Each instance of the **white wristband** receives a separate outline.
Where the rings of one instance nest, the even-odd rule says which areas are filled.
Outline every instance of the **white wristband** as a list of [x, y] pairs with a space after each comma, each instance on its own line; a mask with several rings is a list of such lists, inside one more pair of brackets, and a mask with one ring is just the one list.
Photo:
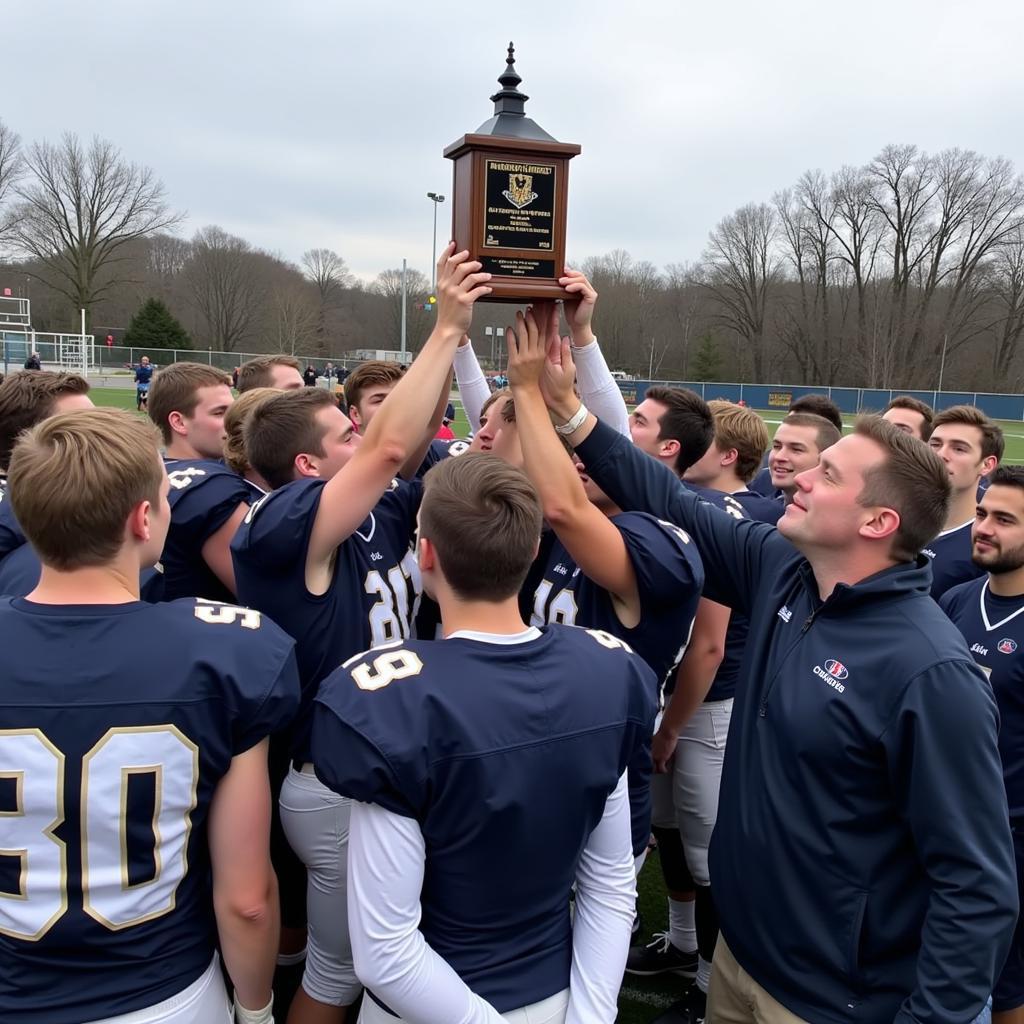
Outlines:
[[238, 1003], [237, 994], [234, 998], [234, 1016], [237, 1024], [273, 1024], [273, 996], [268, 1004], [260, 1010], [250, 1010]]
[[585, 405], [581, 402], [580, 406], [576, 413], [565, 423], [561, 425], [555, 424], [555, 428], [558, 433], [564, 436], [568, 436], [572, 434], [580, 428], [588, 415], [589, 411]]

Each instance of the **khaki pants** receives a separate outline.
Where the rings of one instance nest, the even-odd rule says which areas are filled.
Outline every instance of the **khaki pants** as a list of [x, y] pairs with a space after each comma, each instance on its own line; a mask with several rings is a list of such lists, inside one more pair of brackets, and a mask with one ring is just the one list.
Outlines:
[[708, 994], [706, 1024], [807, 1024], [804, 1020], [786, 1009], [744, 971], [734, 958], [721, 934], [716, 945]]

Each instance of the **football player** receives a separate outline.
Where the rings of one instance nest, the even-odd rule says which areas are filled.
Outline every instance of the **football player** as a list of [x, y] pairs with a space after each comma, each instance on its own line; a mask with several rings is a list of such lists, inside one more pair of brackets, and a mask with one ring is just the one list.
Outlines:
[[934, 413], [931, 406], [924, 402], [911, 396], [901, 395], [893, 398], [889, 403], [883, 413], [883, 418], [890, 422], [899, 429], [927, 443], [931, 433]]
[[[1019, 890], [1024, 898], [1024, 616], [1024, 468], [999, 466], [993, 473], [990, 485], [978, 507], [972, 532], [974, 562], [986, 575], [950, 588], [938, 602], [962, 633], [974, 658], [989, 678], [1000, 712], [999, 746], [1015, 850]], [[1009, 954], [993, 992], [993, 1024], [1022, 1024], [1024, 1020], [1024, 922], [1019, 919]]]
[[257, 387], [240, 394], [225, 413], [224, 420], [225, 435], [223, 445], [224, 463], [244, 481], [249, 493], [250, 506], [270, 492], [271, 488], [268, 482], [250, 464], [245, 452], [244, 443], [244, 427], [252, 410], [280, 393], [280, 389]]
[[[537, 549], [542, 515], [534, 489], [521, 471], [475, 452], [437, 466], [426, 478], [418, 544], [424, 584], [441, 605], [445, 640], [402, 642], [355, 657], [327, 680], [317, 701], [312, 740], [318, 775], [333, 789], [353, 799], [349, 865], [354, 898], [348, 903], [357, 971], [368, 987], [361, 1022], [494, 1023], [503, 1020], [614, 1022], [635, 892], [624, 769], [646, 744], [654, 715], [655, 675], [624, 643], [608, 634], [556, 625], [528, 628], [518, 610], [518, 594]], [[571, 923], [567, 894], [576, 881], [576, 916]]]
[[772, 483], [784, 505], [791, 502], [797, 490], [796, 476], [818, 465], [822, 452], [840, 439], [841, 433], [833, 423], [813, 413], [797, 412], [788, 414], [776, 429], [768, 459], [768, 466]]
[[0, 903], [0, 1020], [45, 1024], [225, 1021], [231, 1013], [216, 950], [233, 984], [238, 1024], [271, 1024], [271, 978], [277, 939], [275, 880], [266, 850], [270, 812], [266, 761], [267, 735], [287, 722], [298, 706], [298, 684], [292, 640], [255, 611], [195, 599], [152, 605], [139, 602], [139, 570], [159, 558], [169, 521], [168, 484], [152, 426], [121, 410], [93, 410], [59, 414], [35, 426], [17, 446], [9, 466], [16, 512], [43, 564], [41, 580], [27, 598], [0, 599], [0, 645], [4, 651], [4, 684], [0, 698]]
[[34, 588], [39, 578], [40, 562], [28, 542], [13, 510], [7, 472], [14, 447], [21, 433], [50, 416], [63, 412], [94, 408], [88, 395], [89, 384], [83, 377], [68, 373], [29, 370], [12, 374], [0, 384], [0, 595], [22, 596]]
[[299, 369], [299, 361], [292, 356], [281, 354], [257, 357], [242, 364], [238, 369], [237, 388], [240, 395], [256, 388], [271, 388], [279, 390], [297, 390], [305, 385]]
[[162, 560], [167, 601], [187, 595], [219, 600], [233, 600], [235, 584], [229, 544], [248, 509], [249, 492], [242, 480], [221, 462], [225, 414], [233, 401], [228, 375], [208, 365], [178, 361], [155, 374], [147, 412], [161, 432], [165, 448], [165, 462], [171, 486], [170, 498], [172, 519]]
[[257, 504], [232, 545], [240, 595], [246, 603], [272, 615], [297, 640], [303, 700], [292, 745], [293, 765], [281, 789], [281, 816], [289, 842], [307, 867], [309, 933], [305, 977], [292, 1005], [290, 1024], [341, 1020], [360, 991], [352, 966], [345, 911], [348, 802], [323, 786], [317, 778], [309, 738], [312, 703], [322, 678], [358, 651], [408, 637], [421, 585], [414, 552], [410, 548], [422, 485], [393, 480], [399, 470], [414, 474], [440, 419], [454, 350], [470, 324], [474, 301], [490, 292], [488, 275], [450, 244], [439, 262], [437, 324], [422, 351], [374, 415], [364, 437], [324, 390], [309, 389], [276, 396], [252, 411], [245, 429], [245, 447], [248, 459], [274, 490]]
[[934, 416], [928, 443], [948, 468], [953, 491], [944, 528], [923, 550], [931, 560], [932, 574], [932, 595], [936, 600], [954, 585], [982, 576], [985, 571], [972, 560], [973, 547], [971, 531], [979, 498], [981, 481], [998, 465], [1004, 450], [1004, 437], [1000, 427], [975, 406], [959, 405], [945, 409]]
[[[589, 480], [581, 463], [575, 466], [552, 425], [540, 387], [545, 372], [574, 373], [569, 343], [558, 338], [557, 307], [547, 302], [516, 316], [516, 328], [507, 330], [509, 375], [524, 466], [538, 493], [545, 517], [554, 534], [524, 597], [532, 626], [553, 622], [602, 630], [625, 640], [652, 667], [660, 685], [679, 662], [688, 639], [703, 582], [703, 571], [698, 553], [683, 531], [643, 514], [623, 512]], [[629, 782], [635, 856], [642, 857], [650, 835], [650, 762], [647, 750], [630, 769]], [[562, 361], [557, 368], [547, 360], [548, 343], [562, 347]]]

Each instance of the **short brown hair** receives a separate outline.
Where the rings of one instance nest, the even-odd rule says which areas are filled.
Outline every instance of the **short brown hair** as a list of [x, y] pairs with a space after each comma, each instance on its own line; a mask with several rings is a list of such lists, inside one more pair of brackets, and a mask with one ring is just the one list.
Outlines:
[[814, 414], [831, 422], [841, 433], [843, 425], [841, 412], [835, 402], [824, 394], [810, 394], [795, 399], [789, 406], [789, 413], [797, 412]]
[[536, 553], [542, 526], [542, 512], [537, 494], [524, 472], [484, 453], [468, 452], [458, 458], [442, 460], [425, 475], [418, 534], [436, 547], [444, 578], [460, 598], [499, 602], [519, 593]]
[[1005, 443], [1002, 429], [976, 406], [964, 404], [947, 408], [935, 415], [932, 424], [932, 430], [940, 426], [953, 423], [968, 425], [978, 428], [982, 435], [981, 452], [983, 458], [993, 456], [1000, 462], [1004, 453]]
[[930, 405], [910, 395], [900, 395], [892, 398], [886, 407], [883, 413], [895, 408], [906, 409], [920, 414], [923, 418], [921, 429], [922, 435], [921, 440], [928, 441], [933, 428], [934, 410]]
[[225, 438], [223, 444], [225, 464], [240, 476], [250, 469], [244, 446], [244, 426], [253, 409], [269, 399], [281, 394], [280, 390], [267, 387], [255, 387], [239, 396], [228, 409], [224, 417]]
[[404, 370], [398, 363], [375, 360], [371, 360], [360, 364], [344, 381], [344, 391], [346, 404], [350, 407], [359, 405], [364, 391], [374, 387], [396, 384], [402, 377]]
[[82, 377], [72, 373], [35, 370], [16, 372], [8, 377], [0, 384], [0, 470], [6, 470], [10, 462], [12, 451], [20, 434], [51, 415], [58, 397], [68, 394], [88, 394], [90, 384]]
[[764, 420], [751, 409], [721, 400], [712, 400], [707, 403], [713, 415], [715, 435], [714, 443], [721, 451], [736, 450], [735, 473], [740, 480], [747, 483], [758, 473], [764, 453], [770, 445], [770, 436]]
[[324, 407], [336, 407], [335, 398], [325, 389], [303, 388], [305, 389], [279, 392], [253, 408], [243, 427], [243, 444], [248, 462], [275, 490], [294, 480], [294, 464], [296, 456], [302, 453], [322, 455], [325, 430], [317, 423], [316, 414]]
[[12, 506], [25, 533], [43, 563], [63, 571], [107, 564], [117, 556], [124, 542], [125, 522], [132, 509], [143, 500], [158, 503], [165, 473], [159, 455], [156, 431], [150, 423], [126, 411], [111, 409], [98, 409], [59, 414], [43, 421], [26, 433], [12, 455], [9, 474]]
[[666, 410], [659, 419], [659, 440], [677, 440], [680, 445], [675, 467], [677, 473], [681, 474], [700, 459], [707, 451], [713, 440], [715, 432], [712, 414], [706, 402], [694, 392], [688, 389], [657, 385], [646, 389], [644, 399], [649, 398], [666, 406]]
[[494, 391], [490, 394], [481, 407], [480, 416], [481, 421], [482, 421], [488, 409], [498, 401], [504, 399], [504, 404], [500, 411], [503, 419], [507, 422], [516, 422], [515, 405], [510, 388], [503, 388]]
[[877, 415], [858, 417], [854, 432], [873, 441], [885, 450], [887, 456], [880, 465], [864, 474], [864, 485], [857, 502], [863, 506], [880, 506], [894, 509], [899, 515], [900, 525], [893, 538], [891, 554], [898, 561], [910, 561], [915, 559], [927, 543], [940, 533], [945, 523], [951, 495], [951, 483], [944, 463], [929, 447]]
[[169, 422], [170, 413], [177, 411], [187, 418], [193, 415], [199, 400], [198, 391], [203, 387], [226, 385], [230, 387], [231, 379], [228, 374], [211, 366], [192, 362], [177, 362], [157, 371], [154, 376], [146, 409], [150, 418], [159, 428], [164, 444], [170, 444], [174, 438]]
[[282, 354], [257, 357], [242, 364], [239, 369], [237, 385], [237, 389], [240, 394], [256, 388], [268, 388], [273, 386], [273, 367], [278, 366], [284, 366], [299, 370], [301, 365], [298, 360], [291, 356]]
[[781, 422], [782, 424], [813, 428], [816, 432], [815, 442], [820, 453], [841, 439], [841, 432], [831, 421], [815, 414], [807, 412], [795, 412], [787, 415]]

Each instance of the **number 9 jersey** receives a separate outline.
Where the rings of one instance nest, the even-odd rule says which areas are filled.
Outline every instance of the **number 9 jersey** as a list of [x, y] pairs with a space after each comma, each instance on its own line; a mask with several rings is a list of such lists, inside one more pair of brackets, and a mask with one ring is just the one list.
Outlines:
[[118, 605], [54, 606], [8, 597], [0, 601], [0, 643], [5, 662], [0, 707], [0, 1020], [32, 1024], [79, 1024], [148, 1007], [181, 992], [209, 967], [216, 945], [207, 838], [208, 814], [214, 791], [233, 759], [287, 724], [298, 706], [298, 682], [292, 640], [256, 611], [192, 599], [157, 605], [135, 602]]

